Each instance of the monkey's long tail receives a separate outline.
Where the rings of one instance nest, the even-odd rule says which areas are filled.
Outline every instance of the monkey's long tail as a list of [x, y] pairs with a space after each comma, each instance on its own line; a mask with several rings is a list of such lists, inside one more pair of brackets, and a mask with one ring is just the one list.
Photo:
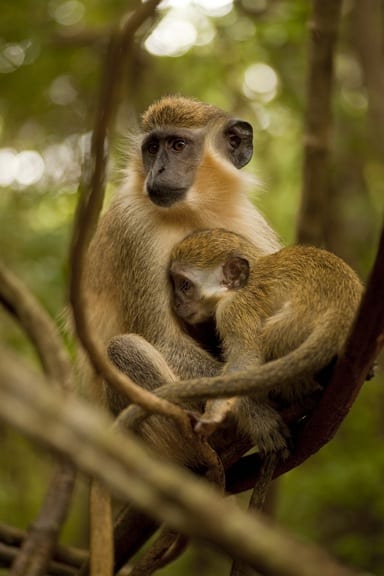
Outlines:
[[[269, 392], [278, 391], [280, 385], [286, 386], [312, 377], [326, 367], [339, 352], [340, 344], [340, 333], [344, 332], [341, 323], [345, 323], [345, 318], [339, 318], [337, 313], [333, 310], [326, 313], [315, 329], [299, 347], [285, 356], [262, 365], [253, 370], [234, 372], [229, 375], [181, 381], [173, 385], [163, 386], [155, 391], [160, 396], [174, 401], [181, 400], [206, 399], [246, 395], [262, 399], [267, 397]], [[349, 332], [345, 328], [345, 333]]]

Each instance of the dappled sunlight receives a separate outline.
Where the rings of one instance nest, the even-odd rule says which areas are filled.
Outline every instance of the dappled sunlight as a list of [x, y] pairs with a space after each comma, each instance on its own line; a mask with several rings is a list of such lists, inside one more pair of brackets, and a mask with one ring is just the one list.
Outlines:
[[38, 184], [44, 189], [48, 186], [61, 187], [71, 183], [77, 184], [80, 174], [80, 162], [86, 147], [89, 143], [89, 135], [72, 135], [62, 142], [49, 145], [40, 152], [36, 150], [26, 150], [20, 151], [10, 148], [0, 148], [0, 187], [10, 187], [19, 191]]
[[24, 65], [33, 64], [39, 53], [39, 48], [37, 43], [29, 39], [24, 40], [18, 43], [14, 42], [2, 43], [2, 39], [0, 37], [0, 74], [6, 74], [14, 72]]
[[243, 91], [246, 96], [251, 99], [259, 98], [265, 102], [271, 101], [277, 94], [279, 83], [277, 74], [271, 66], [263, 63], [255, 63], [247, 68], [244, 75]]
[[51, 0], [48, 4], [51, 17], [59, 24], [63, 26], [72, 26], [80, 23], [85, 13], [85, 7], [83, 3], [77, 0], [70, 0], [63, 2], [59, 3]]
[[169, 0], [162, 3], [160, 7], [168, 10], [165, 15], [154, 29], [145, 42], [145, 47], [148, 52], [157, 56], [180, 56], [186, 53], [194, 46], [201, 46], [211, 43], [215, 36], [215, 29], [208, 18], [222, 17], [231, 12], [233, 5], [232, 0], [211, 0], [207, 2], [196, 0], [187, 0], [181, 1]]
[[45, 167], [44, 160], [38, 152], [31, 150], [26, 150], [18, 153], [14, 150], [5, 148], [7, 149], [0, 149], [0, 186], [7, 186], [15, 184], [21, 187], [26, 187], [39, 182], [43, 176]]

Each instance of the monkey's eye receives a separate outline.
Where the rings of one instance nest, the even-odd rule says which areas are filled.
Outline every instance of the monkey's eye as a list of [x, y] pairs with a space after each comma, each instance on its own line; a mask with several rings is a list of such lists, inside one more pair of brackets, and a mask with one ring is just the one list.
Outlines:
[[182, 278], [184, 279], [180, 279], [179, 284], [179, 290], [183, 292], [185, 294], [190, 293], [193, 288], [193, 283], [188, 280], [187, 278]]
[[184, 150], [187, 144], [186, 140], [182, 138], [173, 138], [170, 143], [172, 150], [174, 150], [176, 152], [180, 152]]
[[153, 140], [154, 141], [149, 142], [146, 149], [147, 149], [147, 152], [152, 155], [156, 155], [159, 149], [159, 144], [157, 141]]
[[193, 289], [193, 283], [189, 279], [184, 276], [178, 274], [174, 274], [173, 277], [174, 285], [176, 290], [184, 294], [186, 294], [190, 293]]

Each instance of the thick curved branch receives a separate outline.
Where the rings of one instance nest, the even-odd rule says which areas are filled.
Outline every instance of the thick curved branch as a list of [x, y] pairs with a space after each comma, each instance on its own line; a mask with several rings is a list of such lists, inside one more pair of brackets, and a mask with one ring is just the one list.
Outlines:
[[73, 233], [71, 255], [70, 299], [72, 306], [76, 332], [96, 372], [102, 375], [108, 383], [121, 391], [128, 399], [152, 412], [165, 414], [175, 418], [184, 429], [188, 430], [189, 422], [183, 410], [167, 401], [156, 397], [137, 385], [113, 366], [102, 347], [90, 332], [87, 316], [87, 299], [82, 288], [82, 279], [88, 246], [95, 229], [103, 203], [105, 174], [107, 161], [107, 133], [115, 110], [118, 89], [129, 49], [136, 31], [155, 10], [161, 0], [149, 0], [137, 8], [111, 36], [106, 56], [97, 112], [90, 153], [84, 164], [80, 189], [80, 196]]
[[32, 438], [64, 455], [85, 472], [92, 475], [107, 486], [117, 497], [130, 501], [160, 521], [165, 521], [168, 525], [181, 533], [208, 540], [234, 557], [239, 558], [266, 574], [277, 576], [322, 576], [326, 574], [334, 576], [352, 576], [353, 571], [338, 564], [327, 553], [312, 545], [305, 545], [274, 527], [259, 515], [250, 515], [241, 510], [232, 502], [224, 499], [207, 483], [196, 478], [186, 471], [161, 461], [130, 436], [118, 434], [110, 429], [110, 423], [105, 414], [93, 410], [84, 403], [74, 398], [66, 398], [65, 403], [36, 375], [2, 351], [0, 357], [0, 417]]
[[333, 55], [336, 42], [341, 8], [341, 0], [313, 0], [309, 26], [310, 31], [309, 54], [309, 65], [306, 96], [307, 106], [304, 131], [303, 186], [301, 198], [301, 204], [298, 217], [297, 238], [299, 242], [317, 245], [323, 245], [323, 208], [327, 199], [328, 179], [328, 163], [331, 121], [331, 92], [333, 80]]
[[37, 352], [44, 370], [47, 375], [52, 381], [68, 390], [71, 390], [71, 364], [55, 325], [48, 314], [31, 293], [17, 277], [0, 262], [0, 301], [5, 307], [18, 321], [35, 348]]

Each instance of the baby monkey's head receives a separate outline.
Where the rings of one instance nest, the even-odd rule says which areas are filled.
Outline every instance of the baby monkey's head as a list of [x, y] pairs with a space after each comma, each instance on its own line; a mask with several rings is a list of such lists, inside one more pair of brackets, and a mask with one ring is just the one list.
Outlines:
[[189, 324], [198, 324], [206, 321], [215, 316], [218, 304], [228, 297], [233, 291], [241, 289], [247, 284], [250, 269], [248, 255], [248, 241], [234, 233], [223, 229], [212, 229], [193, 232], [175, 246], [171, 254], [169, 269], [173, 291], [172, 300], [172, 307], [177, 316]]

